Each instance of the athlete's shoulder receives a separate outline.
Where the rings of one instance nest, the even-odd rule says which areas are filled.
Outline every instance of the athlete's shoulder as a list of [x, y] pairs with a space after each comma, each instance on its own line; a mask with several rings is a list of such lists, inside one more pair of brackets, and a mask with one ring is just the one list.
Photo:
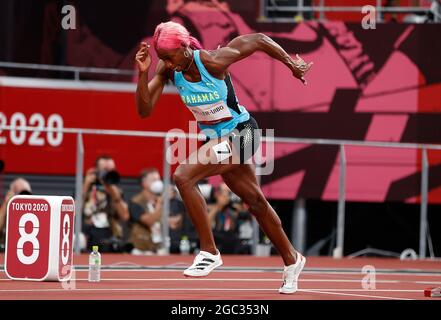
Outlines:
[[199, 52], [200, 59], [204, 64], [210, 64], [214, 62], [216, 53], [215, 50], [208, 50], [200, 49]]
[[202, 50], [201, 48], [200, 53], [200, 59], [203, 64], [209, 73], [216, 77], [224, 77], [225, 73], [227, 70], [225, 66], [224, 67], [217, 58], [218, 53], [219, 49], [211, 50]]

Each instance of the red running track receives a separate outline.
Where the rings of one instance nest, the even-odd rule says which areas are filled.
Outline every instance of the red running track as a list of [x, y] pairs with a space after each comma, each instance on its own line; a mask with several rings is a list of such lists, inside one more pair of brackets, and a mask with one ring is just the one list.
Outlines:
[[[102, 282], [96, 283], [87, 283], [87, 255], [75, 256], [74, 261], [76, 267], [75, 280], [68, 283], [48, 282], [14, 281], [7, 278], [3, 269], [0, 273], [0, 300], [35, 299], [52, 300], [75, 299], [88, 300], [92, 299], [169, 300], [303, 300], [395, 300], [422, 299], [441, 300], [437, 298], [425, 298], [423, 292], [426, 287], [441, 287], [441, 261], [401, 261], [397, 259], [377, 258], [334, 259], [327, 257], [309, 257], [304, 270], [299, 279], [299, 291], [291, 295], [280, 295], [277, 290], [281, 284], [282, 274], [282, 263], [280, 257], [223, 256], [224, 265], [205, 278], [199, 279], [186, 278], [181, 274], [184, 268], [192, 263], [193, 256], [172, 255], [168, 256], [135, 256], [124, 254], [103, 254]], [[363, 282], [366, 276], [361, 270], [367, 265], [375, 268], [375, 277], [369, 282]], [[0, 254], [0, 264], [4, 265], [4, 256]]]

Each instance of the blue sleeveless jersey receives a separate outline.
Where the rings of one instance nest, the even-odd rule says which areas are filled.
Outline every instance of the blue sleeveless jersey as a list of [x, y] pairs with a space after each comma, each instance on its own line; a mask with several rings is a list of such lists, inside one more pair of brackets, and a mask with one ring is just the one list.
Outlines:
[[184, 103], [194, 115], [197, 121], [202, 133], [208, 137], [213, 138], [224, 136], [233, 131], [237, 124], [248, 120], [250, 116], [247, 110], [242, 106], [238, 102], [230, 76], [228, 74], [223, 81], [214, 77], [205, 68], [200, 58], [200, 50], [194, 50], [194, 62], [198, 69], [201, 76], [201, 81], [197, 82], [190, 82], [186, 80], [181, 72], [174, 72], [174, 82]]

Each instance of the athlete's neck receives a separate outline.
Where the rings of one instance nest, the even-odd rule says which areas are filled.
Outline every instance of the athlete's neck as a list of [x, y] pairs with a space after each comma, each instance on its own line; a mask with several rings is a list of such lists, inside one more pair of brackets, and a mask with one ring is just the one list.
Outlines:
[[193, 65], [194, 59], [194, 51], [192, 51], [192, 57], [190, 62], [188, 66], [185, 70], [182, 71], [187, 72], [188, 72], [192, 65]]

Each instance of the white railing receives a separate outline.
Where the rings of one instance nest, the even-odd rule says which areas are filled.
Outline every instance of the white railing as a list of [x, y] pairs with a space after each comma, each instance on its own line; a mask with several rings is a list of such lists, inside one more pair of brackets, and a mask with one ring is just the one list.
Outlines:
[[[428, 195], [429, 164], [427, 154], [427, 150], [441, 150], [441, 145], [435, 144], [402, 143], [396, 142], [383, 142], [344, 140], [322, 139], [292, 138], [282, 137], [262, 137], [262, 142], [280, 143], [303, 144], [334, 145], [340, 147], [340, 161], [338, 209], [337, 218], [337, 243], [334, 252], [334, 257], [339, 258], [343, 256], [344, 244], [345, 218], [346, 186], [346, 159], [345, 148], [346, 146], [417, 149], [422, 151], [421, 197], [420, 216], [419, 258], [422, 259], [426, 258], [428, 221], [427, 215]], [[152, 138], [160, 138], [164, 140], [164, 155], [163, 170], [165, 190], [167, 190], [170, 183], [170, 164], [167, 160], [166, 154], [169, 144], [167, 137], [171, 137], [168, 132], [148, 131], [115, 130], [101, 129], [69, 128], [58, 129], [54, 128], [38, 128], [26, 126], [0, 126], [0, 130], [30, 131], [51, 132], [61, 132], [65, 134], [76, 134], [77, 138], [76, 158], [76, 188], [75, 190], [76, 212], [81, 213], [82, 203], [83, 168], [85, 151], [83, 141], [83, 135], [103, 135]], [[168, 239], [169, 235], [168, 227], [169, 206], [169, 197], [168, 192], [164, 192], [164, 205], [162, 218], [162, 222], [164, 239]], [[79, 253], [79, 233], [81, 229], [82, 219], [81, 214], [77, 214], [76, 219], [76, 237], [75, 250]], [[205, 136], [198, 134], [172, 133], [174, 137], [193, 139], [200, 139]], [[253, 253], [257, 244], [258, 227], [255, 222], [254, 229]], [[170, 244], [166, 240], [166, 246]]]
[[[357, 12], [361, 13], [363, 8], [362, 6], [325, 6], [325, 0], [320, 0], [319, 5], [306, 6], [304, 0], [297, 0], [297, 5], [279, 5], [274, 1], [260, 0], [261, 16], [261, 21], [266, 21], [270, 22], [275, 21], [285, 22], [289, 21], [293, 22], [293, 19], [279, 17], [269, 18], [269, 12], [291, 12], [296, 13], [303, 18], [303, 13], [319, 13], [319, 21], [325, 20], [325, 12]], [[383, 6], [381, 0], [376, 1], [375, 9], [377, 16], [377, 22], [382, 22], [382, 17], [383, 13], [428, 13], [431, 8], [420, 7], [388, 6], [387, 7]]]
[[85, 73], [92, 74], [104, 74], [111, 75], [128, 76], [132, 76], [136, 74], [134, 70], [121, 69], [107, 68], [83, 67], [73, 66], [60, 66], [56, 65], [36, 64], [25, 63], [7, 62], [0, 62], [0, 68], [22, 69], [25, 70], [40, 70], [49, 71], [68, 72], [72, 73], [76, 81], [80, 81], [80, 75]]

